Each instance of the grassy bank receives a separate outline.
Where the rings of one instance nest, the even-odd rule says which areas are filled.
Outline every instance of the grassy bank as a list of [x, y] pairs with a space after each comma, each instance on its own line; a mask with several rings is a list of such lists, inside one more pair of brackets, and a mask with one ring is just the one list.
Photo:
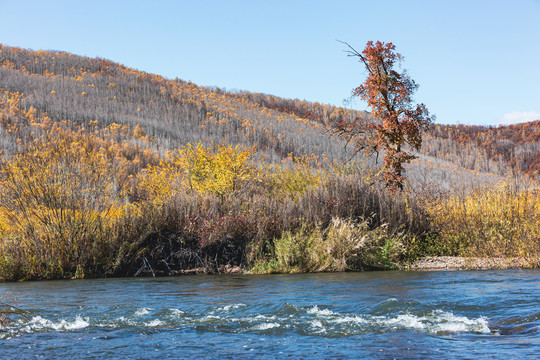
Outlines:
[[[423, 211], [404, 197], [396, 197], [365, 182], [365, 177], [342, 170], [316, 171], [305, 162], [292, 160], [287, 166], [270, 168], [254, 162], [255, 150], [221, 145], [209, 147], [187, 146], [133, 174], [120, 172], [122, 160], [107, 157], [102, 146], [78, 132], [36, 143], [2, 164], [2, 187], [0, 276], [7, 280], [172, 274], [189, 268], [202, 268], [209, 272], [218, 272], [221, 267], [230, 265], [261, 269], [275, 257], [289, 259], [270, 271], [330, 271], [392, 267], [404, 253], [409, 240], [421, 236], [429, 230]], [[317, 258], [312, 261], [302, 257]]]
[[438, 235], [436, 240], [422, 251], [436, 255], [448, 255], [470, 257], [514, 258], [535, 258], [540, 254], [540, 193], [536, 187], [507, 182], [493, 187], [477, 187], [466, 192], [456, 192], [428, 201], [425, 206], [430, 215], [432, 226]]

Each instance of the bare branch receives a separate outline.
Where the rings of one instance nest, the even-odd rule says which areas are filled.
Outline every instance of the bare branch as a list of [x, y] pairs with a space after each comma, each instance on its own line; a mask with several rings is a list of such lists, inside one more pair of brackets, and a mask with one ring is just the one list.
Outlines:
[[348, 56], [352, 56], [359, 57], [364, 64], [367, 70], [371, 73], [372, 73], [372, 71], [369, 66], [369, 64], [364, 56], [356, 50], [349, 44], [346, 42], [335, 39], [337, 41], [345, 45], [351, 50], [345, 51], [348, 55]]

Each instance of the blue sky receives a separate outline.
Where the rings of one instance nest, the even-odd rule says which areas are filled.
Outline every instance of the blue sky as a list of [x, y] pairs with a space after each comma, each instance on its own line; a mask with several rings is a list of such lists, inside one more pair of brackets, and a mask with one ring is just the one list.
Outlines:
[[[405, 58], [403, 66], [420, 86], [415, 99], [426, 104], [439, 123], [452, 123], [493, 125], [540, 119], [540, 0], [486, 1], [475, 0], [439, 1], [318, 1], [314, 0], [262, 1], [252, 0], [194, 1], [56, 1], [0, 0], [0, 43], [24, 48], [67, 51], [86, 56], [107, 58], [125, 65], [171, 78], [179, 78], [203, 85], [260, 92], [290, 98], [296, 98], [341, 106], [352, 90], [364, 80], [365, 73], [361, 65], [344, 53], [345, 47], [335, 40], [346, 41], [360, 51], [368, 40], [392, 42]], [[349, 107], [366, 109], [362, 102], [356, 101]]]

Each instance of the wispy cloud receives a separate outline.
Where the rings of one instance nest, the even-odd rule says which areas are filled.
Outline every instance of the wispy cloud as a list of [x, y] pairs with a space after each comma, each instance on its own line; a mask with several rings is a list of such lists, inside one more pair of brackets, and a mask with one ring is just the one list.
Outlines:
[[501, 118], [498, 119], [498, 125], [506, 125], [520, 123], [527, 122], [535, 120], [540, 120], [540, 112], [536, 111], [522, 111], [524, 112], [517, 111], [504, 114]]

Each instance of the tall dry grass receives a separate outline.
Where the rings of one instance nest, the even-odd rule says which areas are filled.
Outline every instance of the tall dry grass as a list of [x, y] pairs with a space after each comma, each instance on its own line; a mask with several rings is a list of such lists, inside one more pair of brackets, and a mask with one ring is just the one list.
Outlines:
[[398, 268], [405, 250], [405, 236], [389, 234], [385, 226], [378, 227], [370, 230], [368, 221], [360, 219], [356, 221], [333, 218], [328, 227], [324, 228], [319, 225], [311, 226], [304, 224], [297, 231], [286, 231], [278, 238], [274, 240], [274, 246], [271, 254], [256, 261], [250, 271], [252, 273], [277, 273], [347, 271], [378, 270]]
[[495, 187], [480, 187], [468, 192], [457, 193], [431, 201], [426, 207], [431, 215], [434, 227], [439, 231], [438, 246], [442, 252], [452, 255], [499, 257], [540, 257], [540, 193], [536, 187], [520, 187], [510, 183], [502, 183]]

